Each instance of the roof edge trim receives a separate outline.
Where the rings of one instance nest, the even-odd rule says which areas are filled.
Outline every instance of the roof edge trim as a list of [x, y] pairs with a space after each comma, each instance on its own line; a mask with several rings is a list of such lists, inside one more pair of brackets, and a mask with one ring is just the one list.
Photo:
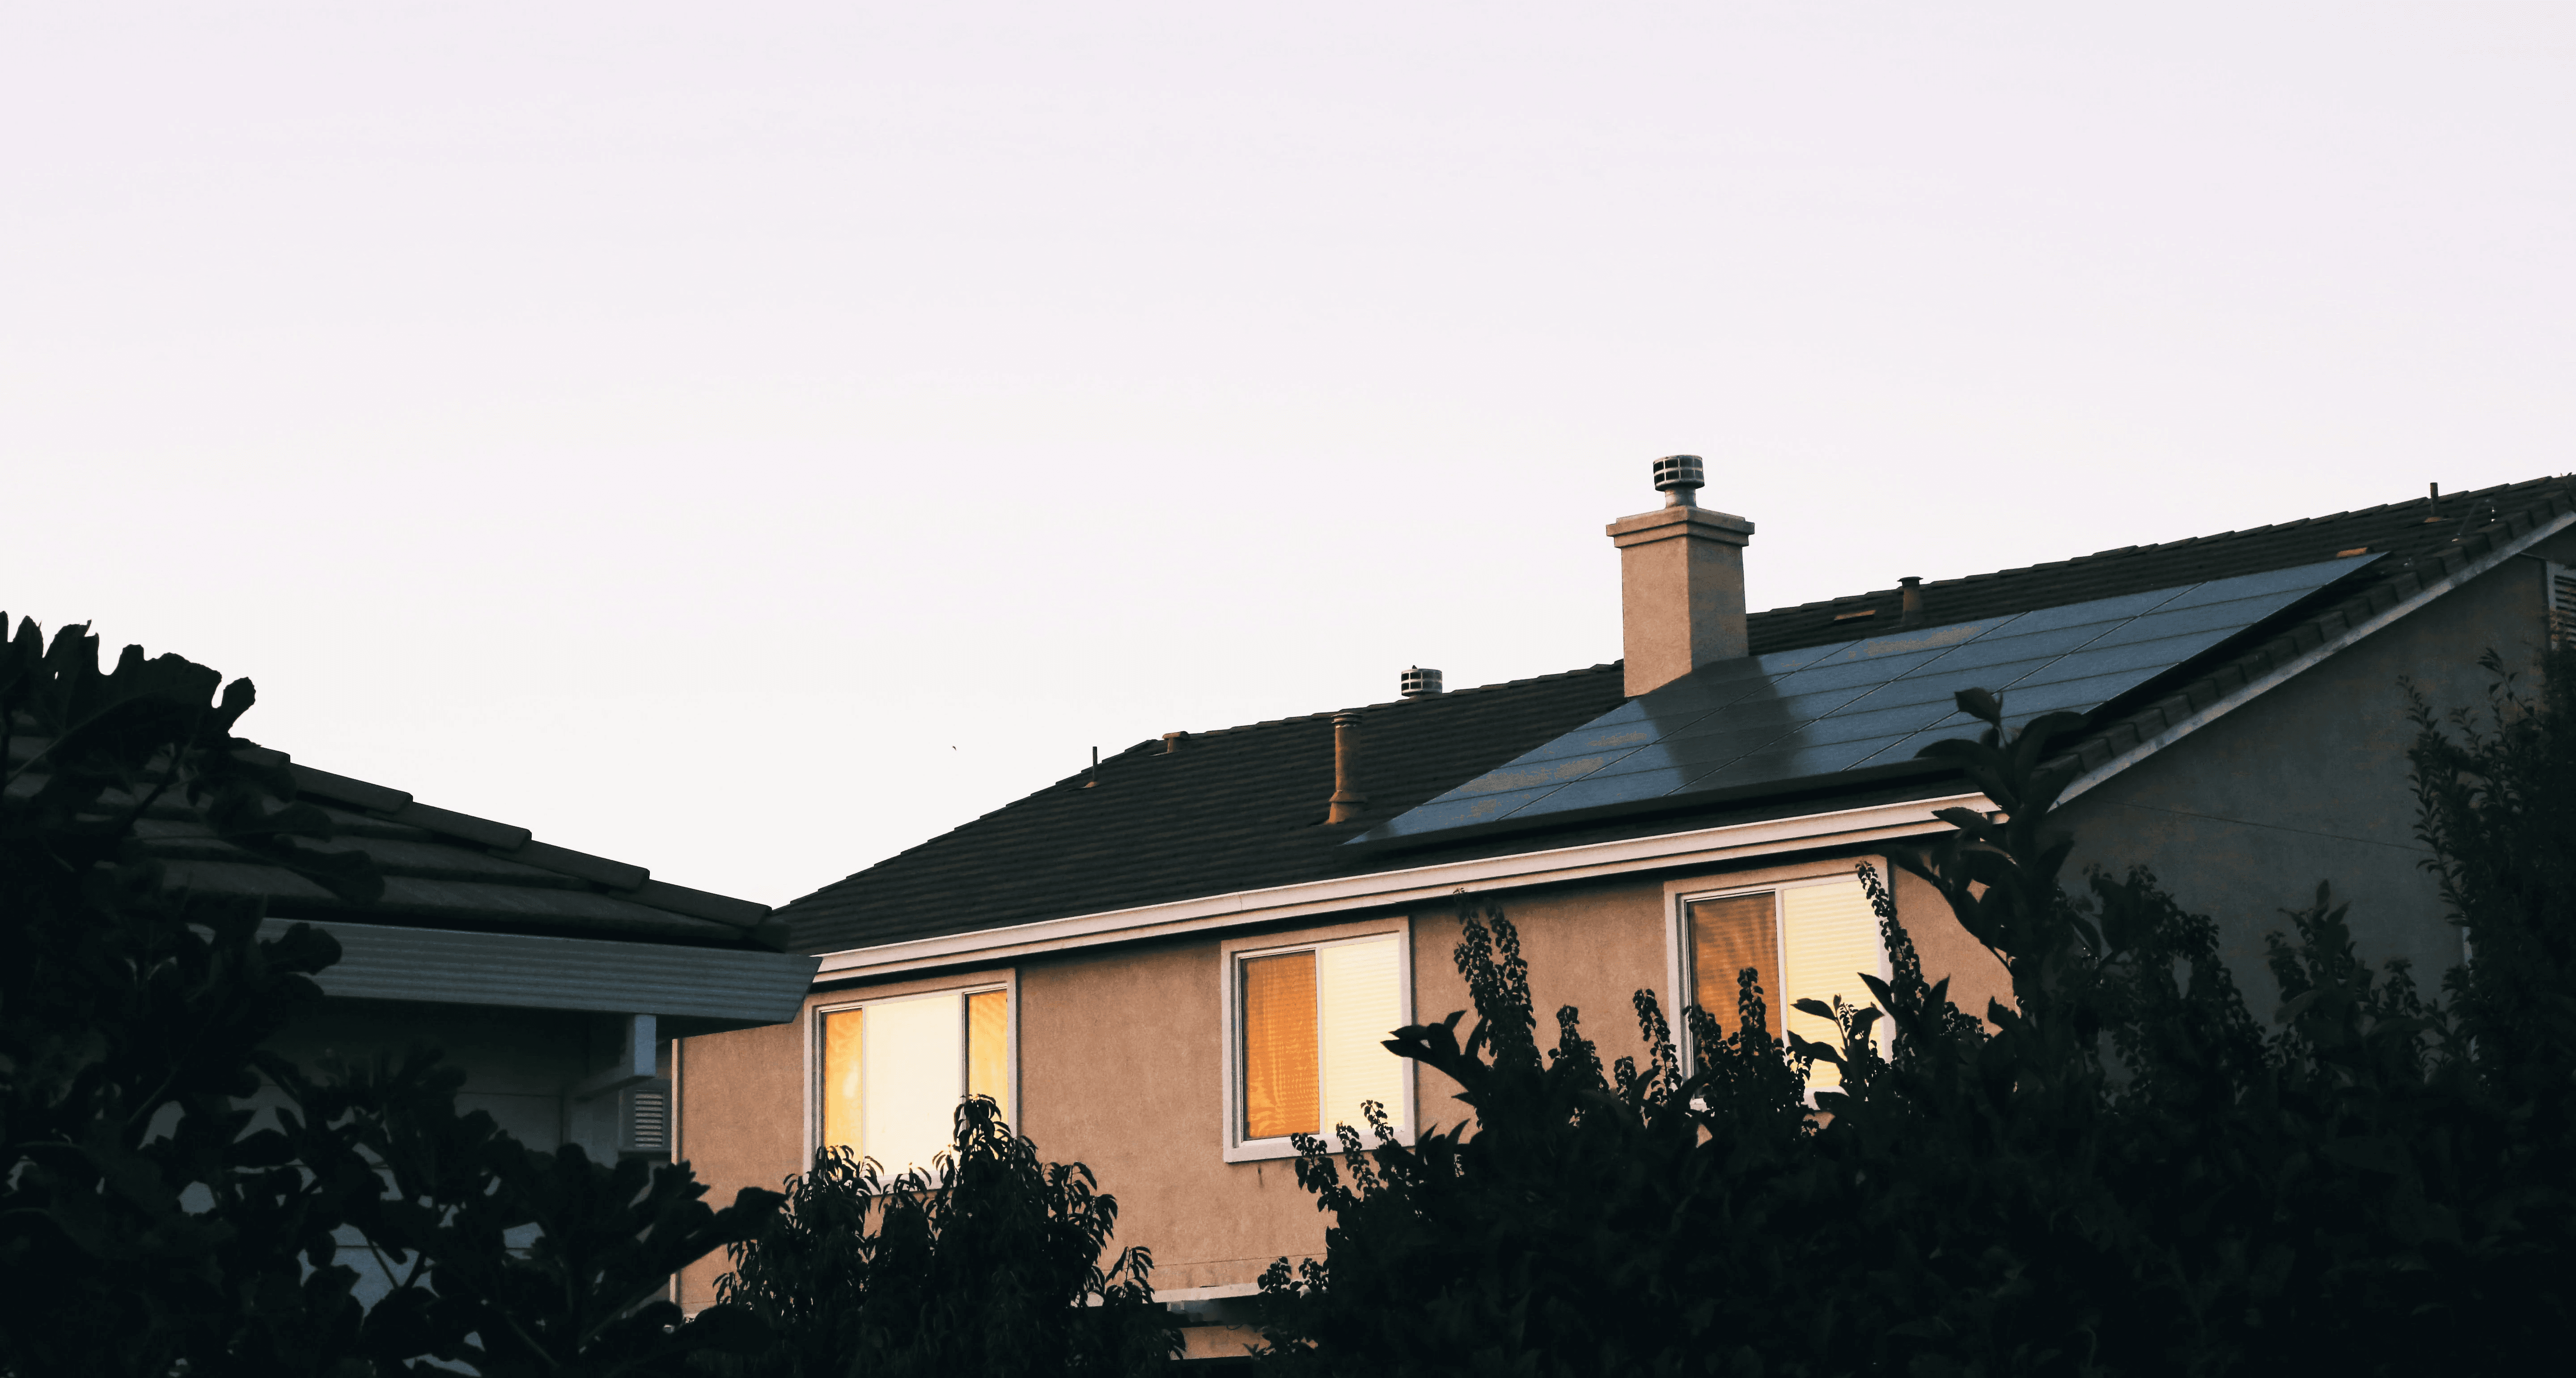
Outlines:
[[794, 1018], [810, 985], [816, 959], [777, 952], [698, 948], [543, 935], [404, 928], [272, 917], [262, 921], [258, 935], [271, 940], [302, 921], [331, 934], [342, 945], [342, 959], [314, 977], [327, 996], [527, 1009], [650, 1014], [694, 1020], [707, 1028], [764, 1026]]
[[1994, 806], [1982, 793], [1966, 793], [1815, 814], [1804, 814], [1711, 828], [1328, 879], [839, 951], [821, 956], [817, 982], [887, 977], [920, 970], [1318, 915], [1356, 908], [1444, 899], [1481, 886], [1524, 886], [1685, 865], [1713, 863], [1792, 850], [1869, 843], [1950, 830], [1935, 814], [1959, 806], [1990, 813]]
[[2190, 734], [2477, 577], [2524, 553], [2532, 546], [2576, 524], [2576, 512], [2564, 512], [2544, 522], [2527, 535], [2502, 544], [2380, 612], [2265, 673], [2078, 777], [2059, 796], [2059, 804], [2071, 801]]

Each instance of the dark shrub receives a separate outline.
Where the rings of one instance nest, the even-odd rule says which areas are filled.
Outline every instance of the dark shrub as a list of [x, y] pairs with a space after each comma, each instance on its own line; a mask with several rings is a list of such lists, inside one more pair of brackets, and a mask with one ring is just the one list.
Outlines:
[[[453, 1104], [459, 1076], [424, 1051], [399, 1064], [319, 1081], [261, 1048], [323, 997], [312, 977], [339, 959], [335, 941], [304, 925], [262, 941], [257, 900], [178, 892], [138, 841], [155, 808], [180, 803], [219, 838], [262, 854], [362, 905], [381, 888], [365, 853], [332, 846], [328, 815], [297, 800], [283, 758], [230, 735], [253, 689], [172, 655], [148, 660], [132, 647], [105, 673], [86, 627], [66, 628], [50, 645], [25, 621], [0, 653], [0, 1129], [0, 1374], [362, 1374], [413, 1371], [425, 1355], [480, 1373], [673, 1373], [689, 1352], [743, 1339], [738, 1328], [680, 1326], [676, 1308], [653, 1299], [675, 1267], [745, 1234], [776, 1197], [753, 1191], [717, 1214], [683, 1165], [591, 1164], [578, 1149], [534, 1153]], [[393, 1295], [369, 1310], [355, 1300], [356, 1271], [338, 1260], [342, 1239], [362, 1240], [398, 1279]], [[245, 1103], [266, 1089], [284, 1105], [256, 1115]]]
[[718, 1282], [719, 1304], [701, 1322], [728, 1311], [757, 1319], [776, 1340], [755, 1362], [714, 1366], [766, 1378], [964, 1375], [987, 1378], [1066, 1374], [1115, 1375], [1160, 1367], [1175, 1348], [1170, 1314], [1151, 1300], [1149, 1251], [1128, 1247], [1104, 1269], [1118, 1209], [1081, 1164], [1044, 1164], [1031, 1140], [1013, 1135], [992, 1100], [978, 1097], [960, 1104], [952, 1147], [932, 1169], [883, 1178], [876, 1163], [835, 1147], [819, 1152], [810, 1171], [787, 1182], [787, 1206], [757, 1235], [730, 1248], [733, 1271]]
[[[2491, 1371], [2550, 1351], [2568, 1318], [2571, 1269], [2569, 931], [2576, 675], [2561, 670], [2538, 705], [2501, 693], [2487, 728], [2425, 719], [2416, 753], [2427, 839], [2480, 960], [2450, 978], [2458, 1015], [2421, 997], [2401, 964], [2376, 972], [2356, 960], [2342, 909], [2323, 891], [2270, 946], [2284, 1002], [2271, 1034], [2246, 1011], [2206, 918], [2186, 913], [2144, 873], [2088, 876], [2077, 898], [2058, 879], [2071, 844], [2051, 827], [2051, 806], [2072, 773], [2041, 765], [2056, 718], [2009, 735], [1990, 695], [1960, 696], [1990, 730], [1940, 747], [1996, 803], [2004, 822], [1957, 810], [1955, 836], [1907, 864], [2011, 970], [2014, 1003], [1971, 1015], [1928, 984], [1879, 878], [1868, 873], [1895, 979], [1870, 981], [1875, 1009], [1801, 1007], [1839, 1022], [1840, 1046], [1778, 1040], [1748, 971], [1731, 1032], [1693, 1008], [1694, 1065], [1683, 1067], [1651, 994], [1636, 996], [1644, 1055], [1604, 1064], [1569, 1007], [1543, 1056], [1515, 932], [1499, 912], [1465, 916], [1457, 956], [1478, 1016], [1401, 1029], [1387, 1046], [1458, 1081], [1476, 1124], [1368, 1146], [1345, 1129], [1338, 1162], [1311, 1140], [1299, 1173], [1333, 1217], [1325, 1260], [1265, 1278], [1273, 1365], [1331, 1373], [2114, 1374]], [[1840, 1064], [1841, 1088], [1805, 1097], [1806, 1072], [1819, 1058]], [[1892, 1060], [1867, 1036], [1879, 1018], [1892, 1021]]]

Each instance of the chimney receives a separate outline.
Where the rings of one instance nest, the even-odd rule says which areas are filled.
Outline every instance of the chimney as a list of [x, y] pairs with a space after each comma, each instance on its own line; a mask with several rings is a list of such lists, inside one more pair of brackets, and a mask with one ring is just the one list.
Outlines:
[[1632, 698], [1714, 662], [1748, 654], [1742, 552], [1755, 528], [1749, 520], [1696, 506], [1695, 493], [1703, 485], [1703, 464], [1698, 456], [1676, 455], [1654, 461], [1654, 483], [1668, 496], [1663, 509], [1618, 520], [1606, 528], [1622, 558], [1625, 693]]
[[1904, 576], [1900, 580], [1901, 616], [1904, 625], [1911, 626], [1920, 624], [1926, 618], [1920, 576]]
[[1358, 766], [1360, 715], [1356, 713], [1340, 713], [1333, 718], [1335, 791], [1329, 801], [1327, 824], [1342, 824], [1354, 820], [1368, 803], [1368, 796], [1359, 789]]
[[1409, 699], [1440, 695], [1443, 691], [1443, 678], [1441, 670], [1411, 667], [1400, 675], [1400, 698]]

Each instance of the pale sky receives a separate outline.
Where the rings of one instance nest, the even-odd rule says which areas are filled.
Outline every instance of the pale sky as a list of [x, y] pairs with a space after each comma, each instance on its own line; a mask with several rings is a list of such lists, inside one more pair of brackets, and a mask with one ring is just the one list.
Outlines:
[[1757, 522], [1747, 575], [1756, 608], [1963, 574], [2567, 471], [2576, 407], [2576, 5], [1608, 5], [91, 3], [0, 9], [0, 607], [252, 676], [262, 696], [244, 731], [300, 759], [718, 891], [780, 904], [1145, 738], [1389, 699], [1406, 665], [1441, 667], [1453, 688], [1564, 670], [1618, 656], [1617, 563], [1602, 524], [1655, 505], [1647, 462], [1672, 451], [1709, 457], [1707, 503]]

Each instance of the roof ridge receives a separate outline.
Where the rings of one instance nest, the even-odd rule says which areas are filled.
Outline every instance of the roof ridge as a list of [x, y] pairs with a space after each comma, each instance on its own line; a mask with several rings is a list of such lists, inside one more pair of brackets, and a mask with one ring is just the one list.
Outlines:
[[[2128, 545], [2061, 559], [1922, 581], [1926, 590], [2009, 576], [2068, 569], [2091, 561], [2180, 549], [2202, 543], [2243, 540], [2271, 533], [2338, 520], [2364, 518], [2401, 510], [2426, 499], [2410, 498], [2376, 506], [2284, 520], [2259, 526], [2182, 537], [2160, 542]], [[2576, 474], [2552, 475], [2442, 495], [2443, 504], [2489, 501], [2507, 492], [2540, 488], [2576, 479]], [[1895, 596], [1902, 590], [1890, 587], [1750, 612], [1749, 617], [1767, 617], [1861, 600]]]
[[[1340, 708], [1203, 730], [1188, 731], [1185, 735], [1194, 740], [1318, 720], [1328, 720], [1341, 714], [1397, 707], [1415, 703], [1426, 703], [1582, 676], [1623, 670], [1624, 660], [1615, 660], [1523, 678], [1464, 687], [1418, 698], [1377, 701]], [[1122, 750], [1119, 754], [1159, 745], [1159, 739], [1149, 739]]]

